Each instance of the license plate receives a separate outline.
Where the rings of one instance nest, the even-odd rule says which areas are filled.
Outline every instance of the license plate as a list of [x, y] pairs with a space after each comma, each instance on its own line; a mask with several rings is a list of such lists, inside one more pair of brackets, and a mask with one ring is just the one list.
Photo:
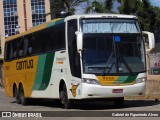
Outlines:
[[112, 93], [123, 93], [123, 89], [114, 89], [113, 88]]

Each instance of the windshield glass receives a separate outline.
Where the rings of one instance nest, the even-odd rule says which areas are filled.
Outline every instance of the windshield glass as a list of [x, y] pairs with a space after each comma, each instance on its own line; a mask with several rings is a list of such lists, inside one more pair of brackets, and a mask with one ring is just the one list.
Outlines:
[[97, 73], [104, 74], [108, 73], [113, 74], [117, 73], [128, 74], [133, 74], [139, 72], [144, 72], [145, 70], [145, 63], [144, 48], [143, 41], [140, 35], [141, 34], [84, 34], [83, 46], [83, 50], [82, 54], [84, 70], [85, 73], [92, 73], [96, 74]]
[[83, 67], [84, 73], [99, 74], [103, 75], [108, 74], [131, 74], [136, 74], [140, 72], [144, 72], [146, 68], [145, 63], [145, 56], [144, 45], [139, 26], [136, 20], [134, 19], [82, 19], [81, 29], [83, 33], [83, 52], [82, 50]]
[[132, 19], [83, 19], [82, 22], [82, 29], [83, 33], [140, 33], [140, 29], [138, 24], [136, 20]]

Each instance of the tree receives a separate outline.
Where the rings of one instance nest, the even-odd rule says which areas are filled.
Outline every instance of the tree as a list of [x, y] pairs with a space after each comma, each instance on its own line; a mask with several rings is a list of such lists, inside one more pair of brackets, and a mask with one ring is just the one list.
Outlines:
[[74, 8], [78, 6], [83, 2], [87, 2], [89, 0], [62, 0], [64, 4], [65, 10], [70, 13], [73, 14], [75, 14], [76, 9]]
[[88, 2], [88, 6], [85, 10], [85, 13], [113, 13], [112, 10], [113, 6], [113, 2], [116, 0], [103, 0], [99, 1], [95, 0], [94, 1], [90, 3], [91, 2]]
[[46, 15], [50, 15], [51, 13], [51, 18], [54, 19], [52, 18], [56, 18], [60, 17], [60, 13], [61, 11], [65, 11], [72, 15], [73, 13], [74, 15], [76, 10], [75, 7], [76, 7], [82, 3], [82, 2], [86, 2], [89, 0], [51, 0], [50, 4], [51, 2], [51, 5], [50, 9], [52, 10], [50, 10], [51, 12], [46, 14]]
[[50, 0], [50, 12], [45, 15], [51, 15], [51, 17], [52, 19], [57, 18], [60, 16], [60, 12], [64, 9], [64, 4], [62, 0]]
[[141, 25], [142, 30], [151, 31], [151, 32], [155, 32], [157, 31], [157, 27], [159, 23], [160, 19], [159, 21], [160, 13], [160, 8], [153, 7], [148, 0], [135, 0], [137, 1], [133, 0], [118, 0], [119, 4], [120, 2], [121, 4], [118, 8], [120, 14], [129, 14], [136, 15], [138, 18]]

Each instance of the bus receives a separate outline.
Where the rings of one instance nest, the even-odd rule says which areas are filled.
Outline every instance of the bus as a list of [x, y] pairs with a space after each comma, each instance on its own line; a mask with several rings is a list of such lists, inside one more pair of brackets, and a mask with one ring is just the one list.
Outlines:
[[[6, 96], [15, 97], [17, 104], [27, 105], [29, 98], [46, 99], [58, 99], [66, 109], [72, 108], [75, 101], [105, 99], [103, 100], [112, 99], [115, 105], [123, 105], [125, 96], [141, 96], [145, 94], [146, 75], [145, 42], [143, 35], [136, 16], [116, 14], [94, 14], [86, 15], [74, 15], [63, 18], [58, 18], [38, 26], [32, 28], [25, 32], [6, 38], [5, 43], [4, 75], [5, 89]], [[148, 38], [150, 49], [154, 48], [154, 35], [148, 32], [144, 32], [148, 35]]]

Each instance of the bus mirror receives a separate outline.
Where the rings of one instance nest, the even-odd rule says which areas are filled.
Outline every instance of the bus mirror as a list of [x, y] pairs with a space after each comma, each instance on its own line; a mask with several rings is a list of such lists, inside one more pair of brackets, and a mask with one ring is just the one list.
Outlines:
[[77, 51], [82, 51], [82, 47], [83, 49], [82, 45], [83, 35], [81, 32], [77, 32], [75, 33], [77, 37]]
[[60, 13], [60, 17], [63, 18], [67, 17], [67, 16], [71, 15], [70, 12], [65, 11], [61, 11]]
[[142, 31], [145, 44], [146, 50], [150, 50], [149, 51], [153, 49], [154, 47], [155, 49], [155, 41], [154, 34], [150, 32], [144, 31]]

